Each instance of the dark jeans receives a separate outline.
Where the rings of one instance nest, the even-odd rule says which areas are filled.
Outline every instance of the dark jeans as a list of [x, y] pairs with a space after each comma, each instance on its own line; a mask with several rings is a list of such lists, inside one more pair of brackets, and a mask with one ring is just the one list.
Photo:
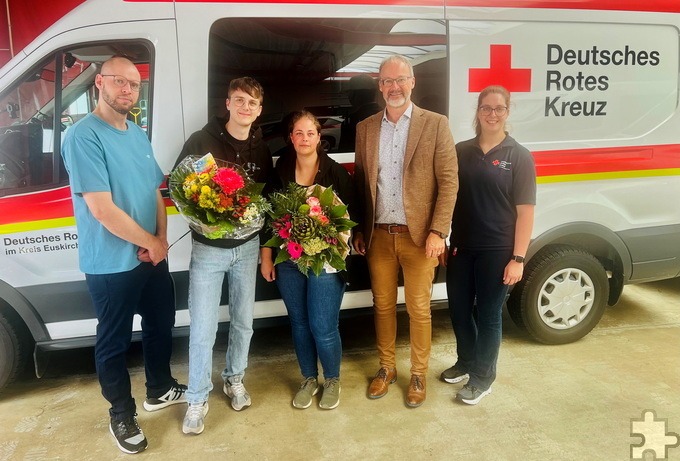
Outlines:
[[111, 405], [110, 416], [115, 419], [123, 419], [135, 414], [136, 408], [131, 392], [130, 376], [127, 369], [126, 354], [131, 342], [133, 315], [138, 313], [141, 317], [143, 351], [146, 377], [147, 397], [160, 397], [174, 384], [169, 365], [172, 347], [172, 329], [175, 319], [174, 292], [166, 260], [154, 266], [150, 263], [142, 263], [131, 271], [113, 274], [85, 275], [98, 320], [95, 353], [96, 368], [103, 395]]
[[481, 251], [458, 249], [456, 256], [449, 253], [447, 268], [447, 289], [451, 319], [456, 338], [458, 359], [455, 365], [458, 369], [469, 374], [469, 384], [486, 391], [496, 379], [496, 368], [502, 333], [502, 307], [509, 287], [502, 282], [504, 270], [512, 255], [512, 250], [485, 250]]
[[287, 310], [291, 324], [293, 341], [297, 357], [303, 377], [317, 377], [318, 373], [317, 359], [321, 362], [325, 379], [339, 378], [342, 349], [339, 327], [339, 312], [345, 288], [345, 283], [339, 274], [322, 272], [318, 277], [310, 270], [306, 278], [291, 261], [276, 265], [277, 271], [276, 282]]

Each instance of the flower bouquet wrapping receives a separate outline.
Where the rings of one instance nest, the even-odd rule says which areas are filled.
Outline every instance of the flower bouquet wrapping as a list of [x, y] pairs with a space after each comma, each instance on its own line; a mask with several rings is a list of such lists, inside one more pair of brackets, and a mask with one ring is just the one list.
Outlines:
[[170, 196], [191, 229], [210, 239], [228, 238], [235, 239], [245, 238], [261, 229], [265, 222], [265, 213], [270, 210], [269, 204], [262, 195], [264, 185], [252, 181], [241, 166], [218, 159], [217, 160], [209, 153], [202, 157], [188, 155], [171, 173], [169, 179]]
[[323, 269], [340, 271], [345, 269], [345, 260], [350, 250], [349, 245], [350, 229], [357, 224], [349, 219], [347, 208], [330, 187], [326, 188], [318, 185], [303, 187], [291, 183], [285, 192], [276, 192], [269, 197], [273, 209], [268, 213], [272, 216], [271, 228], [274, 235], [264, 246], [279, 248], [275, 264], [290, 260], [296, 263], [298, 268], [306, 276], [310, 267], [317, 277]]

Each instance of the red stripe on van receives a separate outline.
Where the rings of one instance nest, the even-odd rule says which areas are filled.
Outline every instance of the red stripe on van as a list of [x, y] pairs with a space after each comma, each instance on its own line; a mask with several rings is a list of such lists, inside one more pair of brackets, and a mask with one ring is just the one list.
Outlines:
[[70, 192], [70, 188], [67, 185], [56, 189], [0, 198], [0, 225], [36, 221], [40, 220], [70, 217], [74, 216]]
[[[486, 8], [493, 7], [514, 8], [590, 10], [632, 11], [645, 12], [670, 12], [675, 13], [680, 12], [680, 2], [676, 0], [576, 0], [447, 0], [441, 1], [429, 0], [283, 0], [175, 0], [176, 3], [256, 3], [279, 4], [323, 4], [340, 5], [345, 4], [372, 5], [413, 6], [441, 6], [444, 2], [447, 7], [473, 7]], [[174, 0], [123, 0], [127, 2], [171, 2]]]
[[680, 145], [660, 145], [656, 146], [645, 146], [585, 149], [546, 151], [538, 151], [532, 152], [535, 160], [537, 176], [571, 175], [575, 174], [602, 173], [620, 171], [653, 170], [673, 168], [680, 168]]
[[[532, 152], [535, 160], [538, 177], [632, 171], [648, 171], [668, 169], [680, 169], [680, 144], [665, 145], [603, 148], [541, 151]], [[65, 186], [56, 189], [0, 198], [0, 225], [22, 223], [50, 219], [74, 217], [69, 187]], [[355, 164], [342, 164], [348, 171], [352, 172]], [[172, 206], [171, 199], [165, 198], [166, 206]]]

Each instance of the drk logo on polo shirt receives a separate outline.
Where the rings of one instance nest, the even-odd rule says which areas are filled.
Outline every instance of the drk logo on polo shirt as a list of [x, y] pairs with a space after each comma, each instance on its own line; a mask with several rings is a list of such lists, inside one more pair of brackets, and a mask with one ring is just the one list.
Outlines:
[[509, 162], [502, 160], [495, 159], [492, 163], [492, 165], [504, 170], [510, 171], [511, 162]]

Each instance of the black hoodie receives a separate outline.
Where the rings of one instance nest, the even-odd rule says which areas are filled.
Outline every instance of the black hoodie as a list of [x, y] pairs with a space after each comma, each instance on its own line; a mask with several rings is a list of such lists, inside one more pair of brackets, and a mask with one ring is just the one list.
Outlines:
[[[231, 136], [226, 129], [227, 119], [213, 116], [202, 129], [192, 134], [185, 143], [175, 165], [176, 166], [187, 156], [192, 155], [200, 157], [208, 153], [212, 154], [214, 158], [223, 160], [243, 166], [254, 181], [259, 183], [272, 184], [274, 170], [272, 157], [269, 148], [262, 138], [262, 132], [260, 128], [251, 128], [248, 140], [238, 140]], [[234, 248], [257, 236], [258, 231], [243, 239], [209, 239], [192, 230], [192, 236], [195, 240], [207, 245], [222, 248]], [[264, 193], [266, 197], [268, 188], [266, 187]]]

